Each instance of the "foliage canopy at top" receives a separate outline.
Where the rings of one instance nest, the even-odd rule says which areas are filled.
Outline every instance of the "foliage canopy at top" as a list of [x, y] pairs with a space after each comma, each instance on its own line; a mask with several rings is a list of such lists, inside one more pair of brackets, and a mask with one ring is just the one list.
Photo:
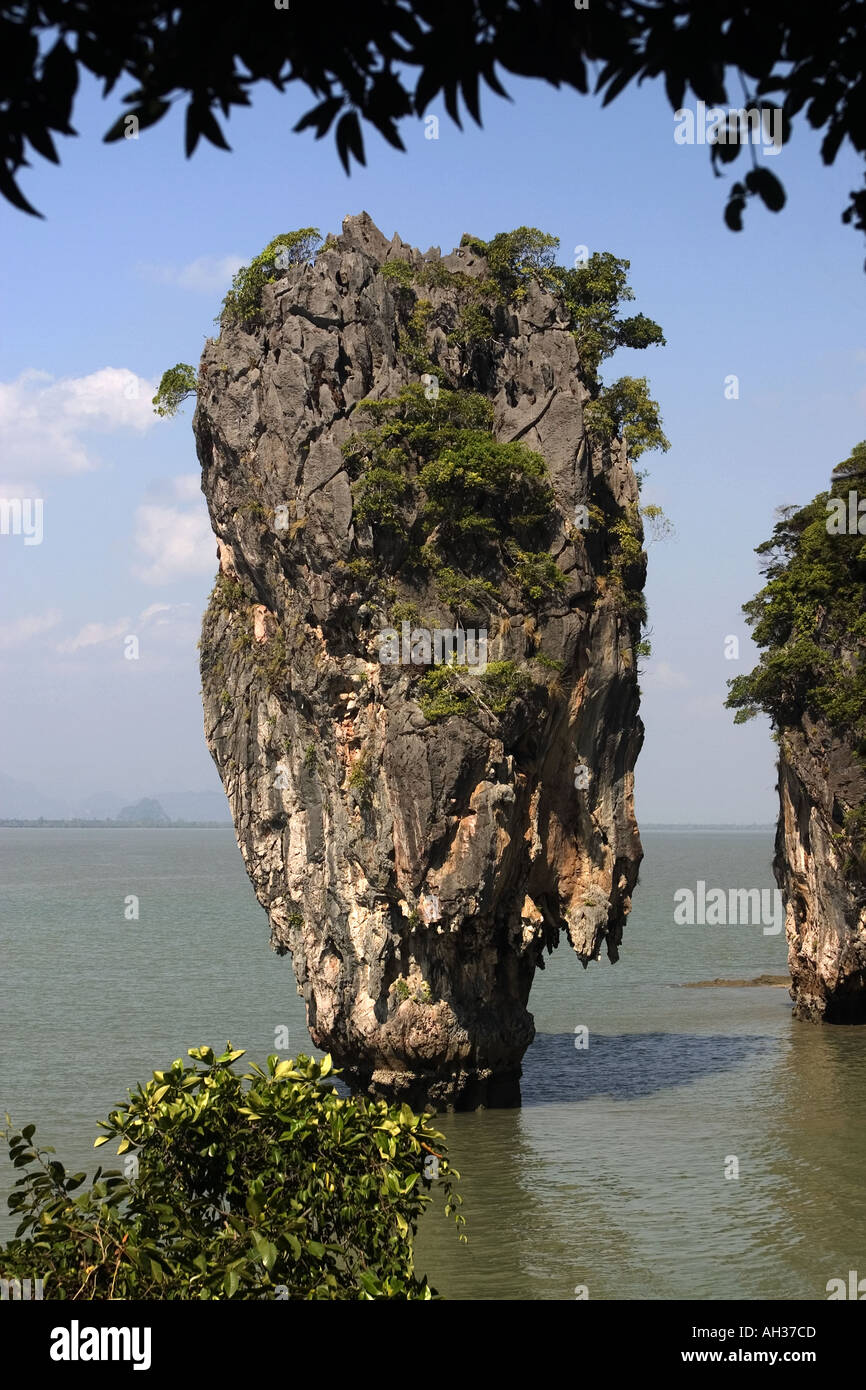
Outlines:
[[[324, 23], [316, 6], [259, 4], [252, 23], [248, 6], [224, 6], [216, 25], [210, 0], [142, 0], [123, 6], [107, 0], [0, 0], [0, 192], [19, 209], [34, 212], [15, 179], [28, 162], [29, 147], [48, 160], [59, 162], [51, 132], [73, 136], [72, 111], [82, 69], [101, 78], [106, 96], [122, 78], [133, 85], [123, 96], [124, 110], [104, 139], [113, 141], [159, 122], [179, 94], [187, 95], [185, 147], [190, 156], [202, 136], [222, 149], [229, 148], [214, 110], [228, 118], [233, 106], [249, 106], [251, 88], [265, 80], [282, 92], [289, 83], [302, 83], [316, 100], [294, 129], [314, 129], [318, 139], [333, 128], [341, 162], [365, 161], [362, 121], [374, 127], [393, 147], [404, 148], [396, 123], [406, 116], [420, 116], [440, 96], [450, 117], [460, 126], [460, 100], [480, 125], [480, 79], [499, 95], [507, 95], [495, 69], [588, 93], [592, 87], [607, 104], [632, 83], [661, 77], [673, 109], [681, 109], [688, 92], [714, 107], [759, 109], [781, 106], [785, 141], [800, 114], [822, 134], [821, 159], [831, 165], [846, 139], [860, 156], [866, 153], [866, 7], [858, 0], [826, 0], [819, 10], [798, 0], [596, 0], [582, 10], [561, 0], [434, 0], [385, 0], [341, 9], [338, 23]], [[727, 225], [739, 230], [745, 203], [756, 195], [775, 212], [784, 205], [784, 190], [774, 174], [761, 164], [731, 186], [726, 212]], [[842, 219], [866, 232], [866, 187], [852, 193]], [[709, 148], [714, 166], [740, 156], [740, 143], [714, 144]]]
[[736, 710], [735, 722], [744, 722], [762, 711], [769, 715], [778, 731], [798, 724], [804, 713], [823, 719], [835, 730], [849, 737], [861, 753], [866, 753], [866, 537], [856, 526], [849, 530], [849, 491], [866, 483], [866, 444], [863, 440], [835, 470], [829, 493], [824, 491], [803, 508], [784, 508], [771, 538], [756, 548], [764, 560], [765, 586], [743, 609], [753, 630], [753, 640], [762, 651], [759, 663], [751, 672], [729, 681], [728, 707]]

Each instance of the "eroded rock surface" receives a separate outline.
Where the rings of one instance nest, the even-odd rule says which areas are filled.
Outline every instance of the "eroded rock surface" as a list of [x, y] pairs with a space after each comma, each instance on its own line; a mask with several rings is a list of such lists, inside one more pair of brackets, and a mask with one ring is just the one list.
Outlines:
[[779, 783], [780, 805], [774, 871], [786, 905], [786, 932], [794, 1015], [807, 1021], [834, 1023], [866, 1023], [866, 885], [840, 836], [846, 812], [866, 803], [866, 771], [850, 745], [821, 722], [804, 716], [799, 727], [783, 729], [780, 738]]
[[[447, 285], [423, 291], [433, 306], [425, 343], [442, 381], [484, 394], [493, 404], [495, 438], [522, 441], [546, 459], [556, 505], [550, 549], [566, 585], [540, 612], [522, 609], [512, 594], [488, 615], [488, 661], [508, 661], [531, 676], [531, 689], [498, 715], [484, 706], [431, 723], [417, 703], [418, 668], [379, 662], [379, 632], [392, 615], [346, 565], [375, 554], [371, 529], [354, 517], [352, 483], [341, 447], [360, 425], [355, 410], [364, 399], [391, 397], [419, 377], [405, 346], [406, 298], [379, 268], [393, 258], [417, 268], [440, 259], [384, 237], [365, 214], [347, 219], [335, 246], [266, 288], [261, 323], [252, 333], [232, 326], [206, 345], [194, 428], [221, 571], [203, 626], [202, 667], [206, 736], [227, 792], [244, 861], [279, 951], [290, 951], [312, 1038], [360, 1088], [441, 1106], [518, 1103], [521, 1059], [535, 1032], [527, 1004], [534, 973], [564, 931], [581, 961], [617, 953], [642, 853], [633, 808], [633, 768], [643, 737], [634, 656], [640, 622], [623, 610], [621, 585], [611, 582], [612, 532], [606, 525], [575, 529], [577, 504], [639, 521], [637, 484], [622, 447], [588, 448], [581, 407], [587, 397], [574, 342], [554, 298], [534, 285], [517, 304], [497, 311], [495, 339], [470, 351], [448, 341], [454, 295]], [[451, 628], [456, 620], [431, 585], [392, 585], [391, 598], [416, 600], [428, 625]], [[450, 271], [485, 275], [485, 262], [465, 248], [440, 260]], [[646, 566], [643, 555], [620, 575], [639, 594]], [[575, 788], [577, 763], [588, 768], [589, 787]]]

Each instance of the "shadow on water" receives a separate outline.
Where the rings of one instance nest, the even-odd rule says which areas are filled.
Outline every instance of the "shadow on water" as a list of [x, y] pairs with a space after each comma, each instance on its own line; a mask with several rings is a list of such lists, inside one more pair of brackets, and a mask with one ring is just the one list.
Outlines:
[[770, 1036], [656, 1033], [613, 1035], [592, 1035], [585, 1051], [575, 1048], [575, 1035], [540, 1033], [524, 1057], [521, 1087], [523, 1106], [582, 1101], [601, 1095], [623, 1100], [649, 1096], [675, 1086], [685, 1085], [708, 1075], [729, 1071], [778, 1045], [778, 1040]]

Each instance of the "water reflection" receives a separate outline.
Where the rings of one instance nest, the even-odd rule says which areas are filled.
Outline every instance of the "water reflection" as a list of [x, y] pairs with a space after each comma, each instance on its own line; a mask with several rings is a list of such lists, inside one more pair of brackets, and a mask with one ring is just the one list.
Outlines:
[[538, 1034], [524, 1061], [522, 1087], [523, 1106], [580, 1101], [603, 1095], [622, 1100], [649, 1095], [673, 1086], [685, 1085], [710, 1074], [729, 1070], [777, 1045], [775, 1039], [769, 1036], [652, 1033], [591, 1036], [587, 1050], [577, 1050], [574, 1035]]

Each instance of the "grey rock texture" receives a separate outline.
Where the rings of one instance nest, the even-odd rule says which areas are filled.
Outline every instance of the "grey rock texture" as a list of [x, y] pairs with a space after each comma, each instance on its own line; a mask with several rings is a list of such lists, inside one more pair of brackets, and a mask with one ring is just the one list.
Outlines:
[[[447, 341], [456, 314], [453, 289], [431, 287], [427, 348], [443, 381], [482, 393], [494, 403], [496, 439], [521, 441], [546, 459], [557, 506], [550, 550], [567, 583], [540, 615], [522, 611], [514, 594], [487, 616], [490, 661], [510, 660], [532, 675], [532, 691], [499, 717], [486, 708], [430, 724], [417, 703], [418, 668], [380, 664], [378, 634], [390, 616], [344, 566], [374, 553], [370, 527], [354, 520], [352, 487], [341, 446], [360, 425], [353, 413], [361, 400], [393, 396], [419, 376], [400, 345], [407, 312], [396, 286], [379, 269], [392, 258], [420, 267], [440, 258], [386, 238], [363, 213], [346, 219], [334, 246], [265, 288], [261, 325], [251, 332], [230, 325], [205, 347], [194, 430], [221, 570], [204, 622], [201, 651], [206, 738], [227, 792], [244, 861], [279, 951], [290, 951], [311, 1034], [360, 1089], [441, 1107], [518, 1104], [521, 1059], [535, 1032], [527, 1004], [534, 973], [564, 932], [584, 965], [604, 948], [615, 961], [642, 854], [633, 808], [633, 769], [642, 740], [635, 656], [639, 623], [626, 615], [610, 574], [611, 532], [604, 524], [582, 531], [572, 525], [578, 503], [637, 518], [638, 486], [622, 445], [593, 450], [584, 435], [582, 404], [587, 398], [574, 342], [554, 298], [534, 285], [516, 306], [498, 309], [494, 341], [469, 351]], [[417, 601], [429, 626], [453, 627], [454, 617], [431, 589], [399, 585], [398, 599]], [[486, 263], [464, 248], [440, 259], [451, 270], [483, 276]], [[539, 651], [563, 666], [556, 680], [531, 660]], [[633, 592], [644, 586], [644, 554], [626, 576]], [[590, 769], [587, 790], [574, 788], [577, 762]]]
[[822, 723], [804, 716], [799, 727], [785, 728], [780, 735], [779, 781], [780, 815], [777, 827], [774, 870], [786, 907], [786, 933], [794, 1015], [808, 1021], [834, 1023], [866, 1023], [866, 890], [862, 870], [851, 864], [839, 838], [845, 811], [866, 803], [866, 772], [851, 747]]

